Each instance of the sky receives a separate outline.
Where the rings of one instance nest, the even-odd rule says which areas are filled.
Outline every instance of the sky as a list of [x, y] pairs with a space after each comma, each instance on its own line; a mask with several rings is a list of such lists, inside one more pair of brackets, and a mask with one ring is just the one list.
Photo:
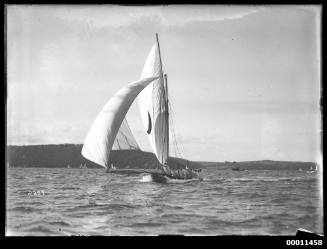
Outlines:
[[[171, 115], [180, 155], [190, 160], [207, 161], [238, 161], [261, 160], [318, 161], [321, 156], [321, 116], [319, 104], [321, 91], [320, 83], [320, 30], [321, 6], [253, 5], [154, 6], [78, 5], [71, 6], [65, 5], [7, 5], [7, 143], [19, 145], [26, 144], [83, 143], [88, 131], [97, 115], [107, 101], [120, 89], [129, 83], [139, 79], [147, 56], [155, 40], [155, 33], [159, 34], [163, 68], [168, 77], [170, 103], [172, 107]], [[143, 150], [151, 151], [138, 111], [138, 105], [134, 103], [128, 113], [127, 118], [135, 137]], [[174, 155], [174, 146], [170, 151]]]

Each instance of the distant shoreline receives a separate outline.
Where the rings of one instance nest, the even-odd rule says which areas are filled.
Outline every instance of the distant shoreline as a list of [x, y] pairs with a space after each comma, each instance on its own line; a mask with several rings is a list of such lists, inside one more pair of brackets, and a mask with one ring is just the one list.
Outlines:
[[[46, 145], [8, 145], [6, 148], [6, 162], [8, 167], [39, 168], [103, 168], [103, 167], [88, 160], [81, 155], [82, 144], [48, 144]], [[159, 162], [153, 153], [137, 150], [113, 150], [111, 153], [111, 162], [116, 168], [129, 169], [154, 169], [159, 166]], [[173, 168], [183, 168], [187, 165], [192, 168], [199, 168], [202, 166], [195, 162], [179, 158], [169, 157], [168, 164]]]
[[258, 170], [262, 169], [269, 170], [301, 170], [312, 171], [317, 170], [317, 163], [313, 162], [293, 161], [283, 161], [263, 160], [259, 160], [257, 161], [243, 161], [235, 162], [237, 161], [229, 162], [231, 161], [219, 162], [211, 162], [195, 161], [198, 163], [202, 165], [207, 168], [212, 168], [214, 167], [222, 169], [245, 170], [251, 170], [255, 169]]
[[[82, 144], [41, 144], [39, 145], [6, 145], [6, 161], [10, 167], [43, 168], [80, 168], [85, 165], [88, 168], [104, 168], [84, 158], [81, 154]], [[182, 168], [186, 165], [195, 168], [211, 168], [241, 170], [266, 169], [281, 170], [285, 169], [290, 170], [317, 170], [317, 163], [313, 162], [291, 161], [257, 160], [259, 161], [242, 161], [238, 162], [232, 161], [219, 162], [201, 161], [192, 161], [174, 157], [169, 158], [169, 163], [174, 168]], [[156, 168], [159, 163], [154, 154], [150, 152], [139, 151], [135, 150], [112, 150], [112, 163], [119, 168]]]

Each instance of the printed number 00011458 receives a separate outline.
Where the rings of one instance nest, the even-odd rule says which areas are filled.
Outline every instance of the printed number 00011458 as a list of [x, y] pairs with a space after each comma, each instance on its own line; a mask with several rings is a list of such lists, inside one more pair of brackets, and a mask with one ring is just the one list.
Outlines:
[[308, 245], [322, 245], [322, 240], [286, 240], [286, 245], [305, 245], [303, 246]]

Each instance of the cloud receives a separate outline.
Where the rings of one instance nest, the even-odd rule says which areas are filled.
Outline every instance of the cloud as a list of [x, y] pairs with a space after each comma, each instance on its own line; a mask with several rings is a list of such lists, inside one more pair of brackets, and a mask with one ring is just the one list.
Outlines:
[[45, 118], [36, 116], [32, 118], [21, 116], [18, 114], [13, 114], [8, 116], [6, 131], [7, 129], [7, 144], [36, 144], [59, 143], [83, 143], [85, 136], [86, 136], [88, 127], [84, 122], [80, 122], [80, 120], [74, 120], [69, 123], [64, 120], [55, 120], [52, 118]]
[[164, 25], [184, 25], [189, 24], [195, 22], [214, 22], [227, 20], [240, 19], [245, 17], [251, 14], [258, 12], [258, 8], [253, 8], [243, 7], [241, 8], [221, 6], [209, 6], [195, 7], [191, 6], [185, 9], [181, 7], [177, 12], [181, 12], [176, 14], [172, 12], [166, 14], [162, 14], [161, 16]]
[[137, 7], [109, 6], [86, 6], [69, 7], [71, 6], [57, 8], [54, 13], [57, 17], [61, 19], [78, 23], [82, 25], [86, 25], [92, 28], [103, 28], [110, 27], [119, 28], [129, 26], [139, 22], [154, 23], [165, 27], [176, 26], [181, 26], [197, 22], [213, 22], [236, 19], [240, 19], [257, 12], [263, 8], [256, 7], [220, 6], [222, 5], [208, 6], [209, 5], [195, 6], [189, 5], [183, 6], [177, 5], [179, 6], [160, 6], [156, 7], [150, 6]]

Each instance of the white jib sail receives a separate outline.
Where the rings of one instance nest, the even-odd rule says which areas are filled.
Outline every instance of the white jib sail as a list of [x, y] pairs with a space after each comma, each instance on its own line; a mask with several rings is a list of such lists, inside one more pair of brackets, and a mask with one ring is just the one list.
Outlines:
[[129, 84], [124, 88], [117, 92], [106, 104], [100, 112], [89, 131], [82, 149], [82, 155], [89, 160], [98, 164], [104, 167], [108, 167], [110, 158], [109, 158], [111, 150], [117, 134], [126, 114], [134, 100], [141, 91], [156, 78], [150, 77], [142, 78], [135, 82]]
[[168, 133], [169, 133], [166, 120], [165, 110], [164, 81], [162, 73], [162, 69], [159, 52], [158, 44], [156, 43], [152, 48], [148, 56], [143, 69], [142, 73], [141, 78], [146, 77], [159, 77], [150, 84], [142, 91], [138, 97], [139, 108], [144, 126], [149, 138], [150, 144], [154, 153], [157, 157], [160, 163], [163, 164], [167, 162], [168, 154]]
[[112, 145], [112, 150], [140, 150], [140, 148], [135, 138], [134, 137], [132, 132], [128, 124], [126, 117], [125, 117], [120, 127], [115, 139], [113, 146]]

